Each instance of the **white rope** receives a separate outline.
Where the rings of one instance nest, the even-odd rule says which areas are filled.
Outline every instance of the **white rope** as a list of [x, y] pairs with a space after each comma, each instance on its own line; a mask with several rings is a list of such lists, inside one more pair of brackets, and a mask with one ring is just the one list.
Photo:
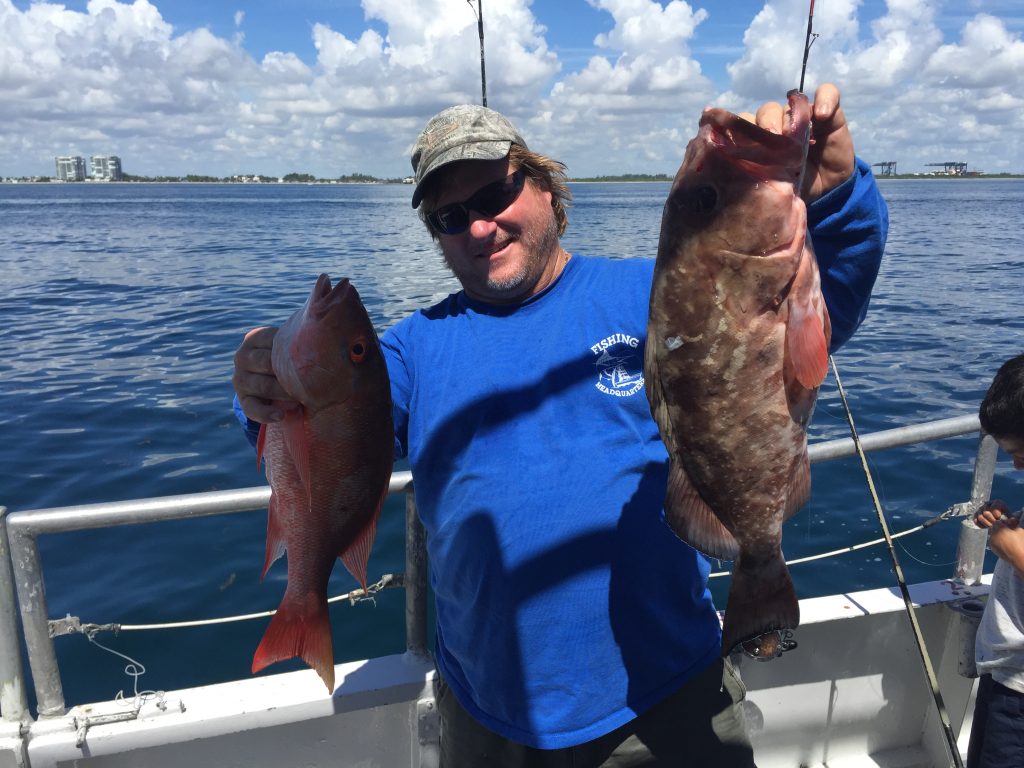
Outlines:
[[[827, 558], [856, 551], [886, 542], [885, 537], [818, 554], [785, 561], [787, 566], [795, 565]], [[931, 522], [929, 522], [890, 536], [894, 540], [918, 532], [930, 526]], [[710, 574], [710, 578], [729, 576], [732, 571], [718, 571]], [[946, 518], [936, 518], [936, 520]]]
[[139, 691], [139, 678], [146, 673], [146, 668], [142, 663], [97, 641], [95, 637], [97, 630], [85, 632], [88, 640], [97, 647], [129, 662], [124, 669], [124, 673], [133, 680], [133, 697], [129, 700], [122, 689], [115, 695], [114, 700], [120, 703], [125, 703], [132, 706], [137, 713], [148, 698], [155, 696], [158, 700], [158, 706], [162, 706], [165, 693], [161, 691], [149, 690]]
[[[270, 617], [277, 613], [277, 609], [267, 611], [209, 619], [138, 625], [126, 624], [96, 624], [82, 623], [80, 631], [84, 634], [94, 634], [100, 631], [109, 630], [114, 632], [156, 630], [201, 627]], [[366, 600], [374, 601], [376, 593], [384, 589], [400, 587], [404, 586], [404, 576], [400, 574], [384, 574], [381, 579], [364, 590], [360, 588], [328, 599], [328, 604], [346, 600], [353, 604]]]

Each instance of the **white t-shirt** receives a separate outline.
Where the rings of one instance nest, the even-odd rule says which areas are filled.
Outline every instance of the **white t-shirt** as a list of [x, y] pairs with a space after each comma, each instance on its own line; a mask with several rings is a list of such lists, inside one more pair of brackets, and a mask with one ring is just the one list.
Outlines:
[[1000, 558], [995, 566], [989, 597], [978, 630], [975, 653], [979, 674], [990, 673], [994, 681], [1024, 694], [1024, 581], [1010, 563]]

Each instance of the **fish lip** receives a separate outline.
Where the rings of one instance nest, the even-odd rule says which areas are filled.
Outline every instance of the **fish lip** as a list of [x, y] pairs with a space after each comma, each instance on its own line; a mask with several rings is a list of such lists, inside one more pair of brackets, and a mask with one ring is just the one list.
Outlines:
[[766, 259], [789, 255], [797, 250], [796, 245], [800, 238], [794, 236], [789, 242], [765, 252], [747, 253], [726, 249], [720, 249], [719, 253], [724, 255], [747, 259], [757, 258], [758, 259]]
[[354, 288], [351, 283], [348, 277], [339, 278], [332, 288], [331, 281], [328, 275], [321, 274], [314, 288], [314, 294], [315, 300], [320, 301], [332, 302], [336, 300], [340, 301], [345, 299]]
[[330, 277], [323, 272], [318, 278], [309, 298], [309, 313], [316, 318], [321, 318], [327, 314], [332, 307], [342, 304], [350, 300], [350, 296], [355, 295], [358, 300], [358, 294], [348, 277], [341, 277], [332, 287]]
[[723, 109], [708, 109], [702, 114], [699, 125], [698, 135], [709, 150], [720, 154], [728, 161], [742, 168], [753, 176], [767, 178], [798, 179], [802, 171], [809, 132], [809, 109], [803, 96], [804, 109], [799, 110], [799, 102], [795, 108], [794, 121], [786, 132], [774, 133]]
[[799, 210], [794, 206], [787, 229], [791, 229], [792, 233], [791, 237], [781, 244], [769, 250], [754, 252], [743, 252], [724, 248], [717, 250], [720, 254], [737, 258], [750, 259], [790, 258], [802, 252], [806, 238], [806, 227], [801, 227], [801, 218]]

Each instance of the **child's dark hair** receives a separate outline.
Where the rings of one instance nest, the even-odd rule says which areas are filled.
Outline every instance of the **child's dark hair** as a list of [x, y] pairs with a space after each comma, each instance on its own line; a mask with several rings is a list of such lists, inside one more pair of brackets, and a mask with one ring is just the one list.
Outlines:
[[995, 438], [1009, 437], [1024, 440], [1024, 353], [1014, 357], [1003, 363], [996, 374], [980, 406], [979, 417], [982, 429]]

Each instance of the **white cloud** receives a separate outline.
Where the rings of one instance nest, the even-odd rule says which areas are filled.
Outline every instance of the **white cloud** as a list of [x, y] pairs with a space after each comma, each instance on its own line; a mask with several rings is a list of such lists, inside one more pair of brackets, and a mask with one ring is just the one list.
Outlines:
[[[308, 19], [312, 57], [285, 48], [254, 58], [245, 47], [256, 17], [236, 10], [225, 38], [204, 27], [174, 28], [151, 0], [91, 0], [82, 12], [48, 1], [17, 8], [12, 0], [0, 0], [0, 103], [4, 104], [5, 130], [0, 133], [0, 175], [48, 174], [56, 154], [118, 153], [128, 172], [154, 174], [312, 171], [321, 177], [359, 171], [384, 176], [408, 174], [407, 149], [429, 115], [455, 102], [480, 101], [479, 40], [472, 6], [453, 0], [363, 0], [364, 26], [341, 30], [322, 19]], [[536, 149], [567, 161], [571, 173], [673, 172], [704, 105], [750, 110], [765, 99], [781, 99], [799, 78], [807, 0], [769, 0], [762, 5], [634, 0], [572, 0], [599, 25], [589, 56], [570, 70], [555, 54], [554, 34], [538, 22], [533, 7], [548, 0], [489, 0], [485, 7], [488, 104], [510, 115]], [[917, 170], [926, 163], [956, 157], [989, 171], [1024, 171], [1020, 136], [1024, 123], [1024, 45], [1020, 14], [1000, 17], [991, 2], [968, 6], [963, 17], [944, 16], [941, 0], [889, 0], [883, 4], [851, 0], [817, 3], [806, 91], [827, 80], [839, 83], [859, 153], [871, 161], [899, 159], [900, 170]]]

